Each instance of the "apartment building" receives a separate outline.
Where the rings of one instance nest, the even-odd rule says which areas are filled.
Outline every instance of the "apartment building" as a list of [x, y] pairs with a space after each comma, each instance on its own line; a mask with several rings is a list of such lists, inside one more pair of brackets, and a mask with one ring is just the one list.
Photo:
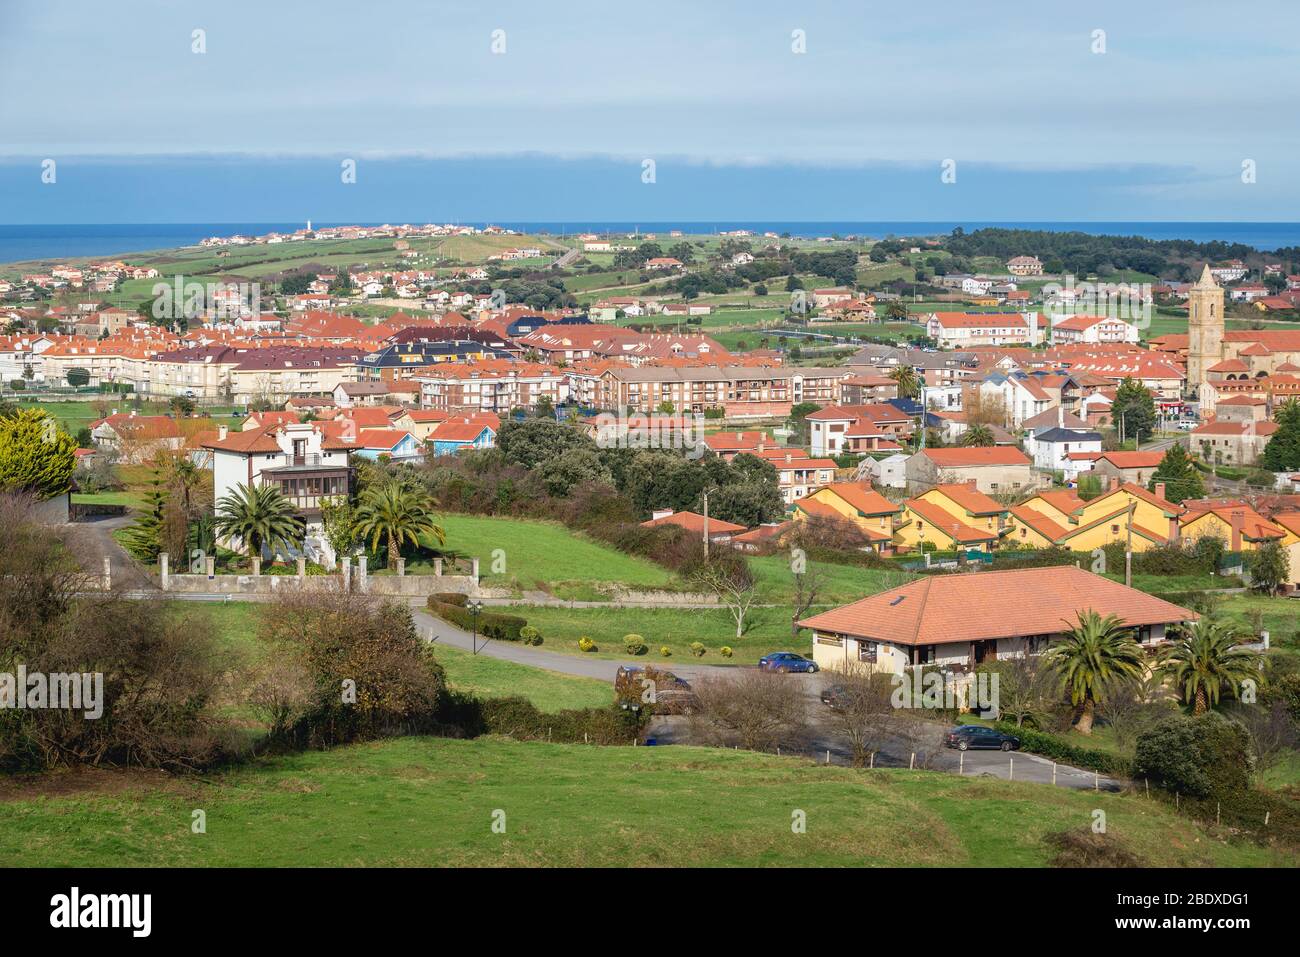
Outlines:
[[703, 412], [710, 409], [722, 409], [728, 418], [759, 418], [788, 416], [793, 406], [807, 401], [826, 406], [839, 403], [843, 381], [853, 375], [849, 369], [796, 368], [729, 365], [725, 366], [645, 366], [628, 368], [612, 367], [601, 374], [595, 399], [600, 408], [616, 410], [654, 411], [667, 402], [677, 412]]
[[544, 364], [493, 359], [471, 364], [461, 363], [440, 364], [415, 378], [421, 385], [420, 408], [449, 412], [483, 411], [504, 415], [516, 408], [533, 409], [542, 398], [549, 399], [552, 405], [559, 405], [568, 400], [568, 381], [564, 373], [556, 367]]

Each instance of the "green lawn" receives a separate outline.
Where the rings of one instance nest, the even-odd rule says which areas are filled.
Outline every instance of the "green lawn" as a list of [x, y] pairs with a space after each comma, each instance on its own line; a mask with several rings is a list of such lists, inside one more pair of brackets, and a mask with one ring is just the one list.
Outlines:
[[474, 655], [461, 649], [435, 644], [435, 656], [446, 670], [448, 682], [456, 690], [472, 692], [482, 698], [517, 696], [525, 697], [543, 711], [605, 707], [613, 700], [612, 684], [600, 680], [572, 676], [502, 660], [484, 654]]
[[[837, 605], [851, 602], [906, 583], [917, 576], [901, 569], [886, 568], [881, 569], [817, 562], [809, 562], [810, 571], [823, 579], [818, 601], [818, 605]], [[788, 603], [792, 600], [793, 576], [790, 557], [787, 553], [768, 556], [749, 556], [748, 561], [756, 579], [760, 598], [765, 603]]]
[[[631, 556], [577, 534], [558, 524], [509, 518], [449, 514], [441, 517], [447, 535], [446, 548], [480, 560], [480, 574], [486, 586], [533, 589], [540, 586], [567, 582], [586, 583], [593, 582], [618, 583], [645, 588], [663, 587], [672, 580], [671, 572], [651, 561]], [[419, 572], [423, 566], [414, 563], [408, 570]], [[503, 570], [497, 560], [504, 560]]]
[[[578, 654], [577, 639], [586, 635], [596, 642], [598, 650], [587, 654], [600, 658], [625, 659], [623, 636], [630, 634], [641, 634], [650, 649], [644, 660], [663, 662], [679, 661], [712, 664], [747, 664], [774, 650], [793, 650], [803, 653], [811, 650], [808, 637], [792, 638], [789, 607], [753, 609], [748, 618], [749, 626], [743, 638], [736, 639], [734, 622], [725, 609], [690, 609], [615, 607], [577, 608], [534, 606], [510, 606], [493, 609], [524, 617], [542, 632], [545, 650]], [[703, 658], [691, 656], [690, 645], [698, 640], [708, 650]], [[724, 646], [732, 647], [734, 656], [726, 660], [718, 652]], [[660, 656], [661, 645], [671, 648], [672, 656], [666, 659]]]
[[[1160, 804], [1139, 798], [925, 772], [861, 771], [745, 752], [677, 747], [619, 748], [480, 740], [409, 738], [267, 760], [232, 772], [178, 778], [105, 772], [90, 775], [90, 789], [31, 796], [43, 782], [28, 782], [10, 790], [16, 799], [0, 801], [0, 857], [63, 867], [124, 866], [1045, 866], [1051, 857], [1044, 834], [1087, 828], [1097, 807], [1107, 813], [1108, 836], [1153, 866], [1263, 866], [1289, 863], [1280, 853], [1247, 844], [1229, 844]], [[191, 833], [195, 809], [206, 814], [206, 833]], [[805, 834], [790, 826], [796, 810], [806, 816]], [[493, 833], [493, 821], [504, 821], [504, 833]]]

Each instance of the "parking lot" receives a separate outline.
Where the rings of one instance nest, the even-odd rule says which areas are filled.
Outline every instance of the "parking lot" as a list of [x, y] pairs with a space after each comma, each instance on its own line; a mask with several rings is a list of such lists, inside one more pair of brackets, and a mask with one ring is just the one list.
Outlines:
[[[1110, 778], [1021, 751], [971, 750], [962, 752], [944, 746], [942, 738], [949, 725], [943, 722], [926, 720], [920, 715], [904, 713], [893, 719], [873, 763], [876, 767], [909, 768], [946, 772], [971, 777], [984, 777], [1049, 784], [1076, 789], [1121, 790], [1121, 782]], [[784, 753], [800, 753], [817, 760], [842, 765], [851, 764], [851, 752], [842, 735], [835, 728], [830, 710], [819, 698], [824, 687], [834, 682], [834, 675], [823, 672], [816, 674], [789, 674], [782, 678], [799, 683], [806, 690], [809, 724], [808, 735], [802, 741], [791, 741]], [[688, 719], [678, 716], [661, 716], [654, 718], [647, 737], [656, 744], [691, 743]], [[695, 680], [688, 667], [679, 671], [686, 680]]]

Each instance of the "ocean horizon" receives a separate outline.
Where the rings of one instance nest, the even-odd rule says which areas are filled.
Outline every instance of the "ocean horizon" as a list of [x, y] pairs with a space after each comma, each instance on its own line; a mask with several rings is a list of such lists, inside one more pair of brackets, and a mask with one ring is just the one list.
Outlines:
[[[1300, 222], [1126, 221], [792, 221], [752, 220], [647, 222], [614, 221], [531, 222], [527, 221], [462, 221], [476, 227], [493, 225], [525, 232], [566, 235], [581, 232], [650, 232], [662, 234], [675, 229], [699, 235], [746, 228], [758, 234], [772, 232], [805, 238], [834, 235], [880, 239], [901, 235], [933, 236], [947, 234], [959, 226], [967, 231], [982, 228], [1003, 228], [1142, 237], [1154, 240], [1185, 240], [1200, 243], [1242, 244], [1264, 252], [1287, 247], [1300, 247]], [[257, 235], [273, 232], [291, 232], [304, 226], [306, 222], [212, 222], [204, 223], [36, 224], [0, 224], [0, 263], [53, 260], [66, 258], [115, 255], [194, 245], [208, 236]], [[319, 222], [313, 226], [382, 225], [377, 222]], [[419, 218], [405, 221], [418, 225], [430, 220]]]

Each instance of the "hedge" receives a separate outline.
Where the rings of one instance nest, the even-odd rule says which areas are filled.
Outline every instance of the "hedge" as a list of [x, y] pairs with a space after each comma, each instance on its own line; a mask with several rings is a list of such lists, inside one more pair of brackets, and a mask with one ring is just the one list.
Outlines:
[[1004, 722], [996, 725], [998, 730], [1020, 739], [1022, 750], [1048, 758], [1054, 761], [1113, 776], [1130, 777], [1132, 768], [1129, 761], [1116, 755], [1077, 746], [1064, 741], [1050, 734], [1027, 727], [1017, 727], [1013, 724]]
[[[505, 641], [520, 641], [522, 629], [527, 626], [527, 620], [521, 617], [486, 611], [482, 611], [477, 617], [477, 631], [487, 638]], [[476, 624], [475, 617], [464, 606], [464, 596], [460, 595], [461, 602], [443, 601], [441, 595], [432, 595], [428, 600], [428, 607], [431, 612], [443, 620], [467, 630], [473, 630]]]
[[534, 704], [522, 697], [495, 698], [483, 700], [471, 695], [454, 693], [439, 714], [448, 724], [457, 728], [468, 738], [486, 734], [504, 735], [519, 740], [543, 740], [572, 743], [580, 742], [601, 745], [629, 745], [639, 737], [643, 720], [639, 713], [610, 705], [603, 708], [569, 709], [548, 713], [540, 711]]

